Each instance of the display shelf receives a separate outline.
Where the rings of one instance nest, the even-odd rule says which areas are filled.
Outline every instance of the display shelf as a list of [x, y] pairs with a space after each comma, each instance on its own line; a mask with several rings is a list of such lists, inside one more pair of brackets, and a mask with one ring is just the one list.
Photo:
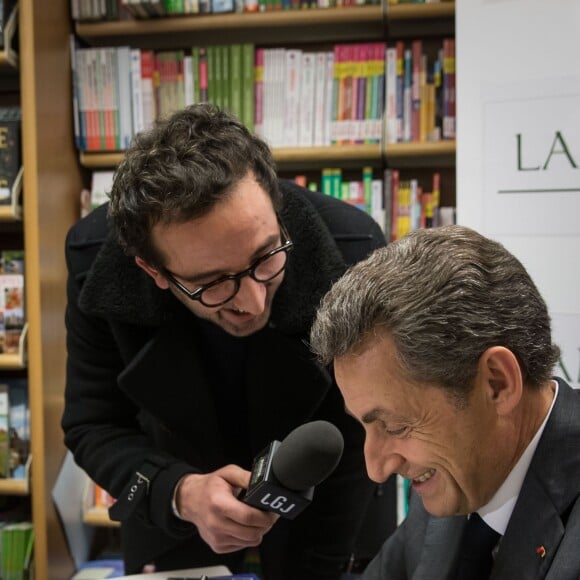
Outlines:
[[405, 20], [418, 20], [425, 19], [434, 20], [442, 18], [452, 18], [455, 14], [455, 1], [445, 1], [420, 4], [407, 3], [401, 4], [387, 5], [387, 18], [392, 21]]
[[[347, 39], [377, 39], [384, 36], [384, 12], [380, 5], [327, 9], [244, 13], [210, 14], [135, 20], [123, 20], [111, 22], [77, 22], [76, 34], [94, 47], [112, 44], [128, 44], [132, 46], [161, 48], [182, 45], [246, 42], [255, 42], [258, 35], [260, 45], [268, 44], [318, 42], [329, 40], [337, 41]], [[227, 37], [221, 34], [216, 36], [216, 32], [227, 33]]]
[[[379, 144], [361, 145], [342, 145], [323, 147], [310, 147], [306, 148], [294, 147], [273, 148], [274, 159], [280, 166], [293, 165], [297, 163], [304, 163], [310, 166], [323, 166], [329, 163], [366, 163], [381, 162], [383, 156], [390, 160], [411, 159], [428, 159], [432, 157], [455, 156], [455, 141], [438, 141], [436, 142], [418, 142], [389, 144], [383, 152]], [[80, 162], [83, 167], [91, 169], [115, 168], [123, 158], [123, 152], [80, 152]]]
[[101, 527], [111, 527], [115, 528], [120, 526], [119, 522], [114, 521], [110, 519], [107, 510], [100, 508], [89, 508], [84, 512], [83, 517], [83, 522], [88, 525], [92, 526]]

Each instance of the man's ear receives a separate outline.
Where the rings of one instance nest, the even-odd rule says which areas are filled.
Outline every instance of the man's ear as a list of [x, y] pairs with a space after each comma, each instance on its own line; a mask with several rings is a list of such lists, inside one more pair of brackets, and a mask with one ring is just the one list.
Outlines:
[[480, 379], [484, 382], [484, 387], [490, 403], [495, 406], [498, 415], [508, 415], [519, 403], [523, 394], [523, 380], [521, 370], [516, 356], [507, 348], [500, 346], [495, 346], [487, 349], [480, 357], [479, 364]]
[[150, 276], [152, 277], [156, 284], [159, 288], [164, 290], [169, 288], [169, 284], [165, 276], [161, 273], [155, 268], [151, 266], [140, 257], [135, 257], [135, 263], [142, 269]]

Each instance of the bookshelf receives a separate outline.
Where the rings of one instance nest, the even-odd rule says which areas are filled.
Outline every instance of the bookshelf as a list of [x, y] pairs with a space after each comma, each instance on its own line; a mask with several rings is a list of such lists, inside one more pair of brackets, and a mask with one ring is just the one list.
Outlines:
[[[227, 36], [228, 43], [245, 42], [250, 41], [261, 46], [290, 44], [294, 46], [302, 44], [390, 39], [393, 34], [399, 39], [411, 35], [434, 36], [454, 33], [455, 1], [435, 3], [390, 5], [386, 4], [312, 10], [282, 11], [242, 14], [237, 13], [185, 15], [141, 20], [75, 22], [75, 34], [89, 46], [97, 47], [127, 44], [136, 48], [161, 50], [216, 43], [216, 37]], [[273, 148], [274, 157], [281, 171], [320, 168], [330, 165], [349, 167], [368, 165], [381, 168], [394, 163], [407, 167], [455, 167], [455, 141], [440, 141], [419, 143], [402, 143], [383, 145], [353, 145], [303, 148], [295, 147]], [[80, 166], [90, 170], [113, 168], [122, 160], [123, 152], [80, 152]]]
[[[344, 41], [368, 41], [417, 36], [431, 36], [454, 35], [455, 2], [390, 5], [384, 0], [381, 5], [361, 6], [342, 8], [240, 14], [236, 13], [188, 15], [140, 20], [75, 22], [74, 34], [89, 47], [102, 47], [128, 45], [134, 48], [163, 50], [215, 44], [225, 37], [228, 43], [251, 42], [261, 46], [337, 43]], [[273, 155], [281, 171], [297, 169], [320, 169], [329, 165], [353, 168], [369, 165], [380, 168], [394, 165], [411, 168], [426, 168], [443, 167], [452, 174], [455, 166], [456, 145], [454, 141], [420, 142], [385, 144], [340, 145], [323, 147], [289, 147], [273, 148]], [[76, 167], [88, 171], [115, 168], [123, 158], [122, 151], [78, 152]], [[101, 509], [86, 508], [83, 513], [83, 520], [86, 524], [105, 527], [115, 525]], [[454, 191], [446, 197], [454, 201]]]
[[25, 251], [25, 279], [27, 330], [17, 354], [0, 356], [0, 371], [27, 377], [29, 390], [31, 433], [31, 456], [34, 462], [24, 480], [0, 480], [0, 495], [29, 496], [35, 535], [34, 558], [34, 577], [38, 580], [69, 578], [74, 567], [52, 499], [51, 492], [65, 454], [60, 425], [65, 377], [65, 333], [63, 320], [66, 296], [66, 270], [64, 258], [64, 237], [69, 227], [76, 221], [79, 210], [78, 193], [82, 187], [82, 173], [74, 147], [68, 52], [69, 35], [72, 31], [68, 0], [20, 0], [11, 31], [18, 29], [18, 48], [11, 43], [0, 55], [0, 105], [20, 105], [22, 112], [22, 157], [25, 161], [18, 197], [25, 198], [26, 203], [3, 207], [0, 213], [0, 232], [5, 236], [18, 239]]

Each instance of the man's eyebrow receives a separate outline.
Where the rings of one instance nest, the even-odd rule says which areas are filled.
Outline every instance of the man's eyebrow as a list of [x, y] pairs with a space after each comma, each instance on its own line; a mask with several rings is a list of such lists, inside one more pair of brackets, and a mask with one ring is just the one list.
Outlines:
[[[370, 411], [364, 414], [361, 419], [361, 423], [365, 423], [367, 424], [371, 423], [379, 418], [379, 416], [384, 416], [385, 412], [379, 408], [375, 408]], [[344, 408], [346, 413], [352, 417], [358, 420], [358, 419], [347, 406], [345, 403]]]
[[[360, 422], [363, 424], [370, 424], [379, 419], [384, 420], [400, 420], [400, 417], [398, 417], [394, 414], [380, 407], [377, 407], [367, 412], [361, 417]], [[351, 416], [358, 420], [358, 419], [348, 408], [345, 403], [344, 408], [346, 413]]]

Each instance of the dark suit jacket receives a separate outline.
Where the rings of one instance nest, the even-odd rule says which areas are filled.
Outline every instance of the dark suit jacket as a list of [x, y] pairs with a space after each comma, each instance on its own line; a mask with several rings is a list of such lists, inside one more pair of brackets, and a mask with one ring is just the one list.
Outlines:
[[[579, 580], [580, 573], [580, 390], [575, 390], [558, 378], [559, 386], [558, 396], [529, 468], [505, 534], [501, 540], [490, 578], [494, 580]], [[387, 540], [380, 553], [366, 570], [362, 580], [429, 580], [452, 579], [460, 540], [466, 517], [437, 518], [427, 513], [418, 497], [413, 497], [408, 517], [393, 535]], [[545, 547], [545, 557], [541, 557], [536, 551], [539, 546]]]
[[[139, 509], [122, 523], [122, 537], [127, 573], [137, 572], [148, 561], [163, 561], [162, 566], [177, 568], [228, 561], [227, 556], [215, 556], [201, 540], [194, 527], [173, 517], [169, 504], [176, 481], [187, 472], [210, 472], [233, 461], [226, 451], [212, 392], [213, 370], [201, 354], [194, 317], [170, 292], [159, 290], [150, 278], [125, 255], [108, 231], [105, 207], [99, 208], [72, 228], [65, 243], [69, 274], [66, 320], [68, 357], [65, 410], [62, 422], [66, 443], [81, 467], [116, 498], [137, 471], [151, 463], [160, 466]], [[247, 394], [248, 441], [254, 456], [274, 439], [281, 440], [295, 427], [310, 420], [325, 419], [337, 425], [346, 439], [342, 461], [330, 478], [317, 487], [312, 505], [291, 523], [281, 520], [265, 538], [262, 556], [272, 578], [336, 578], [352, 550], [364, 513], [376, 488], [366, 477], [362, 449], [364, 432], [344, 411], [342, 398], [328, 371], [317, 364], [307, 344], [311, 321], [320, 298], [347, 265], [363, 258], [373, 249], [386, 243], [376, 223], [358, 209], [283, 181], [284, 208], [280, 214], [295, 244], [283, 281], [275, 297], [269, 327], [246, 339], [248, 350], [245, 376], [240, 377]], [[389, 533], [385, 527], [377, 547]]]

